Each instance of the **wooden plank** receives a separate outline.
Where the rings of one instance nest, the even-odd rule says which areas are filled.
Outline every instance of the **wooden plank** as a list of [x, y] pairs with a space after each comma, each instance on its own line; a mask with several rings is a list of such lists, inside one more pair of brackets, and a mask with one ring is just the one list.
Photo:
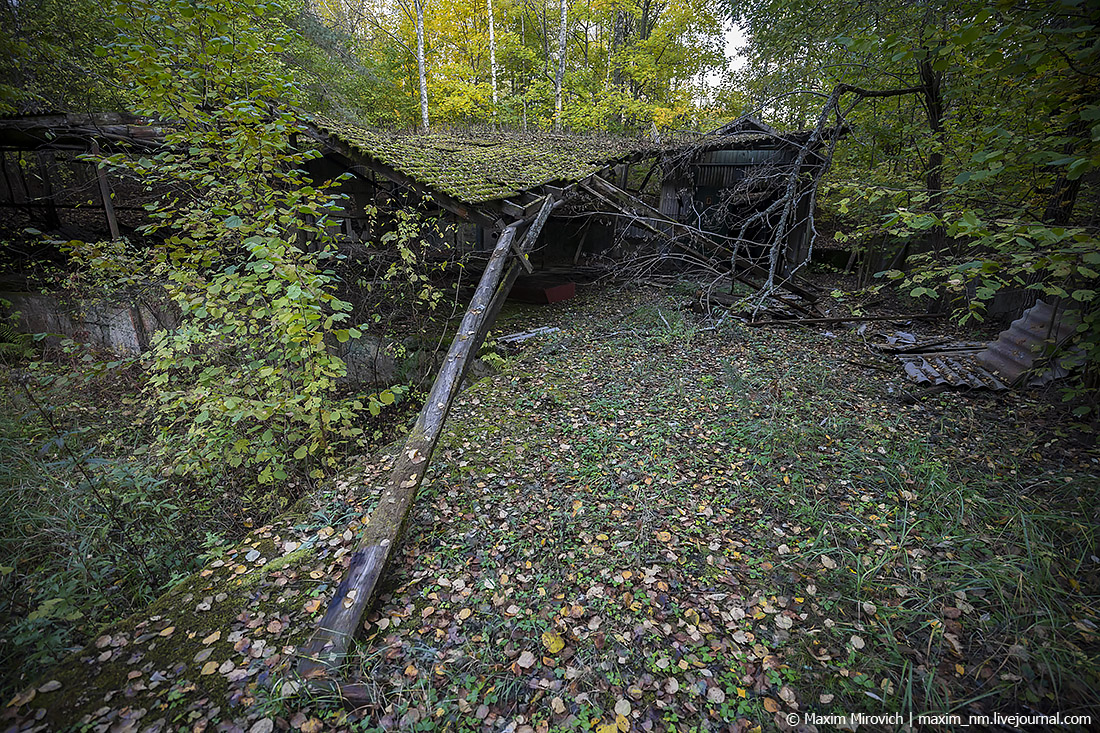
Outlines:
[[[101, 199], [108, 224], [111, 238], [116, 240], [120, 238], [120, 232], [115, 212], [105, 171], [97, 162], [95, 165]], [[93, 156], [98, 156], [100, 152], [99, 142], [94, 139], [91, 143], [91, 152]]]
[[[517, 264], [513, 264], [505, 275], [495, 293], [487, 309], [486, 316], [481, 330], [478, 335], [478, 343], [482, 342], [495, 321], [523, 267]], [[540, 235], [543, 227], [554, 209], [561, 205], [562, 201], [555, 201], [553, 197], [547, 196], [536, 218], [523, 237], [519, 248], [521, 253], [525, 257]]]
[[507, 199], [504, 199], [499, 201], [498, 205], [501, 211], [506, 214], [520, 219], [524, 218], [525, 211], [524, 207]]
[[380, 579], [400, 540], [412, 506], [454, 398], [458, 392], [464, 375], [482, 340], [491, 302], [498, 289], [519, 223], [505, 227], [499, 238], [428, 397], [395, 463], [376, 507], [363, 529], [348, 572], [338, 588], [313, 636], [302, 649], [297, 668], [302, 677], [309, 679], [331, 676], [344, 658], [363, 615], [374, 595]]
[[[540, 206], [531, 225], [519, 240], [513, 240], [513, 250], [520, 266], [529, 274], [534, 273], [534, 268], [527, 255], [535, 241], [540, 236], [541, 232], [547, 221], [552, 210], [558, 206], [560, 202], [555, 200], [554, 196], [546, 196], [541, 202]], [[489, 320], [491, 322], [495, 317], [495, 313]], [[509, 282], [508, 288], [512, 287]]]
[[829, 324], [833, 323], [854, 322], [899, 321], [943, 319], [947, 316], [944, 314], [917, 314], [913, 315], [879, 316], [851, 316], [793, 319], [780, 319], [748, 322], [746, 325], [754, 326], [779, 325]]

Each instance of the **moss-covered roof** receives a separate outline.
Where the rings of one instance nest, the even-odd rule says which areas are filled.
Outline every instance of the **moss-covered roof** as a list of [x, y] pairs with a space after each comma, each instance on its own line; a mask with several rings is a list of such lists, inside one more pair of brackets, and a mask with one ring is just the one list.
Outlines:
[[474, 204], [507, 198], [544, 184], [576, 182], [596, 173], [601, 167], [634, 153], [656, 147], [644, 140], [601, 136], [483, 132], [398, 133], [373, 131], [348, 123], [318, 117], [314, 122], [317, 128], [334, 136], [355, 150], [412, 178], [419, 183], [470, 204]]

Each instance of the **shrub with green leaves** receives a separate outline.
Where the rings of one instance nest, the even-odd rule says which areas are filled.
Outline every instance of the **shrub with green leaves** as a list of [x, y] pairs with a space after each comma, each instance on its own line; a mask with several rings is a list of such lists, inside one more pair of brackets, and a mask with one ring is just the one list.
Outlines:
[[335, 400], [336, 381], [345, 374], [345, 364], [327, 348], [331, 341], [360, 335], [346, 323], [351, 306], [336, 296], [333, 261], [337, 256], [332, 229], [340, 209], [334, 196], [309, 178], [305, 164], [318, 153], [298, 145], [306, 131], [293, 104], [299, 96], [279, 58], [292, 33], [273, 19], [277, 7], [255, 0], [142, 0], [115, 6], [116, 40], [99, 51], [113, 62], [133, 111], [160, 121], [165, 143], [143, 155], [125, 151], [101, 158], [100, 162], [165, 193], [149, 208], [149, 222], [142, 231], [152, 245], [144, 249], [145, 275], [163, 284], [180, 314], [180, 327], [155, 333], [149, 354], [150, 389], [158, 406], [162, 457], [180, 474], [216, 474], [226, 465], [253, 468], [262, 484], [287, 478], [290, 464], [304, 461], [315, 476], [332, 460], [334, 443], [356, 436], [355, 404]]

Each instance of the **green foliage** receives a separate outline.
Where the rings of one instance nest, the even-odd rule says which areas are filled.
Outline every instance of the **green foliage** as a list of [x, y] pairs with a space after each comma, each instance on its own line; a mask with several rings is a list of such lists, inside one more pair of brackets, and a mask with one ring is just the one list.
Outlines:
[[[868, 89], [912, 89], [912, 94], [862, 102], [845, 120], [859, 144], [841, 143], [822, 202], [840, 227], [837, 238], [857, 245], [887, 235], [903, 245], [904, 271], [891, 274], [913, 297], [945, 298], [960, 307], [963, 320], [983, 316], [991, 299], [1011, 288], [1032, 288], [1078, 309], [1085, 324], [1095, 319], [1096, 268], [1090, 261], [1100, 247], [1095, 169], [1100, 166], [1100, 78], [1091, 71], [1100, 60], [1099, 15], [1089, 4], [1073, 1], [1040, 8], [1009, 3], [879, 3], [873, 13], [861, 12], [861, 4], [835, 0], [827, 13], [800, 0], [733, 2], [730, 7], [749, 25], [750, 47], [746, 81], [757, 103], [788, 122], [804, 124], [816, 117], [822, 95], [841, 82]], [[1085, 364], [1085, 381], [1093, 380], [1100, 351], [1094, 329], [1083, 328], [1069, 349]]]
[[[147, 437], [127, 420], [109, 426], [101, 419], [88, 423], [86, 416], [120, 411], [116, 391], [133, 383], [133, 372], [117, 369], [101, 378], [59, 379], [65, 371], [32, 364], [29, 379], [13, 370], [0, 377], [0, 500], [0, 673], [0, 690], [5, 697], [28, 680], [19, 677], [54, 663], [71, 647], [83, 645], [100, 624], [136, 611], [154, 599], [173, 578], [194, 570], [204, 527], [230, 526], [237, 502], [223, 500], [218, 492], [183, 492], [128, 457]], [[25, 388], [14, 380], [25, 379]]]
[[[345, 364], [327, 348], [330, 341], [359, 337], [360, 331], [347, 323], [350, 305], [336, 297], [334, 273], [336, 200], [304, 172], [307, 161], [317, 153], [297, 147], [293, 138], [305, 131], [292, 105], [299, 97], [278, 57], [294, 34], [265, 20], [276, 9], [263, 2], [224, 0], [198, 4], [182, 0], [133, 2], [116, 8], [117, 39], [100, 52], [113, 61], [134, 111], [166, 121], [165, 146], [145, 155], [116, 154], [100, 161], [169, 193], [148, 207], [150, 220], [142, 232], [162, 242], [143, 253], [144, 261], [132, 269], [162, 283], [178, 310], [179, 327], [155, 333], [149, 355], [149, 392], [158, 405], [161, 456], [179, 474], [216, 475], [224, 465], [254, 469], [261, 483], [286, 480], [291, 463], [309, 465], [314, 476], [333, 461], [335, 444], [362, 434], [354, 422], [356, 405], [335, 400], [336, 381], [345, 374]], [[120, 270], [119, 244], [84, 246], [73, 243], [74, 254], [94, 268]]]
[[8, 0], [0, 10], [0, 113], [51, 111], [117, 110], [119, 101], [103, 62], [94, 56], [93, 48], [110, 36], [111, 26], [105, 12], [109, 5], [88, 0]]

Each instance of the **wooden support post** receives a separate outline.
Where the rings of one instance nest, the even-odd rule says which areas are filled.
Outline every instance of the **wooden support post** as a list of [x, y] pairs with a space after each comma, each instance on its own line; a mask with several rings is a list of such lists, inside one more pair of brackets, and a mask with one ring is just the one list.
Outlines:
[[591, 229], [591, 218], [588, 218], [583, 227], [583, 231], [580, 238], [572, 261], [574, 266], [578, 264], [585, 244]]
[[51, 151], [39, 150], [37, 154], [39, 176], [42, 182], [45, 208], [45, 227], [51, 230], [59, 228], [61, 224], [55, 199], [55, 194], [52, 184], [52, 174], [54, 166], [54, 155]]
[[[98, 163], [95, 163], [99, 189], [110, 233], [112, 239], [119, 239], [120, 232], [116, 217], [105, 171]], [[98, 141], [93, 140], [91, 144], [91, 151], [94, 156], [99, 156], [100, 152]]]
[[347, 574], [338, 587], [316, 631], [302, 650], [298, 665], [298, 674], [307, 679], [331, 676], [345, 656], [362, 617], [374, 595], [380, 578], [400, 539], [414, 500], [441, 433], [442, 428], [469, 364], [476, 355], [494, 295], [498, 290], [515, 235], [522, 222], [516, 222], [505, 228], [499, 238], [429, 395], [395, 463], [375, 510], [362, 530], [359, 545], [352, 558]]
[[[519, 275], [521, 264], [513, 264], [503, 278], [493, 297], [487, 310], [483, 325], [479, 334], [478, 343], [483, 342], [496, 319], [511, 289]], [[562, 202], [553, 200], [552, 196], [547, 196], [533, 223], [523, 236], [517, 248], [517, 258], [522, 262], [526, 259], [526, 255], [540, 235], [543, 228], [551, 212]]]

